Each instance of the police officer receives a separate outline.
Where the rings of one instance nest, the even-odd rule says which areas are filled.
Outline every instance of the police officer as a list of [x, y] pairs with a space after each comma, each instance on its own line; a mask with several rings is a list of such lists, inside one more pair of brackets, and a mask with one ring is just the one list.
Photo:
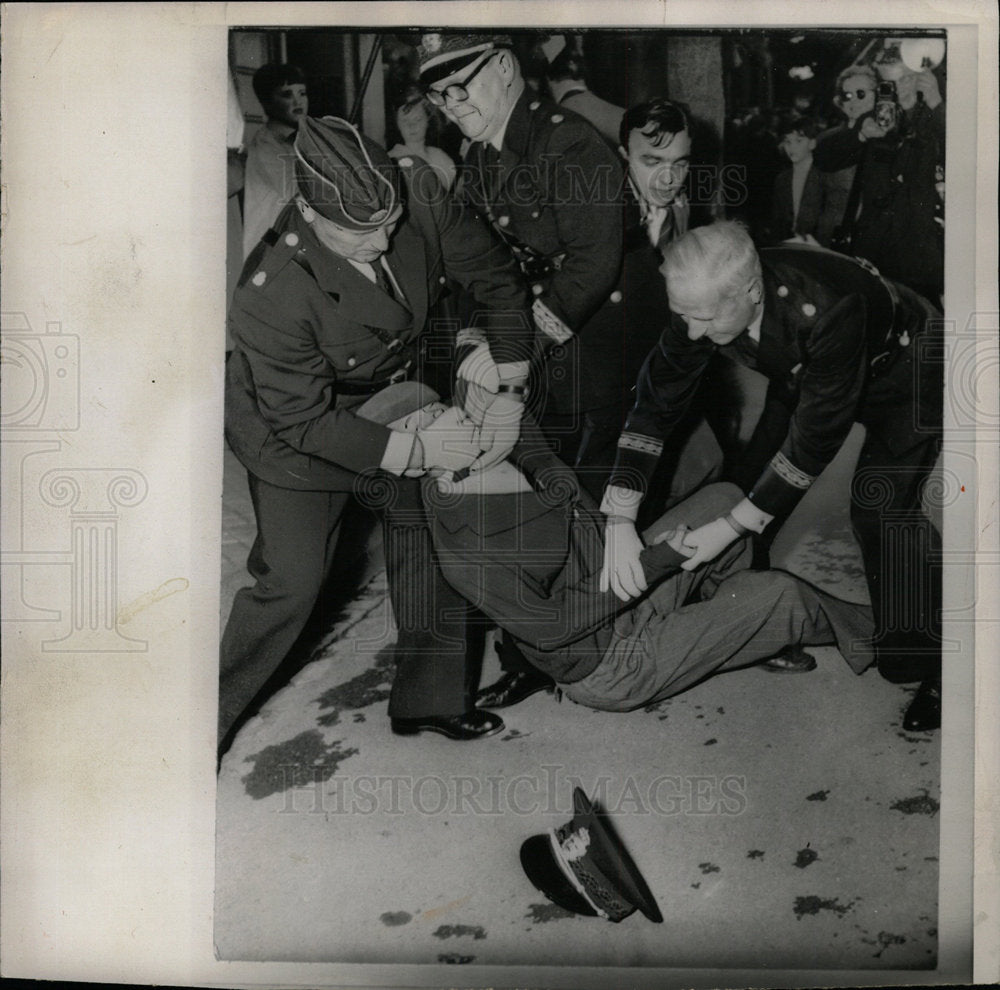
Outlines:
[[440, 33], [423, 35], [418, 54], [421, 76], [429, 97], [471, 142], [463, 172], [464, 196], [491, 224], [512, 250], [535, 294], [533, 310], [539, 348], [546, 353], [544, 393], [532, 398], [544, 406], [538, 418], [562, 459], [578, 468], [584, 484], [599, 493], [613, 460], [615, 442], [628, 405], [630, 382], [623, 369], [624, 322], [621, 313], [622, 292], [617, 286], [622, 260], [621, 166], [609, 146], [586, 120], [526, 87], [509, 35]]
[[[301, 633], [332, 565], [342, 514], [352, 493], [366, 493], [385, 508], [386, 567], [398, 632], [398, 667], [389, 704], [393, 730], [401, 734], [430, 730], [461, 740], [499, 732], [501, 719], [473, 708], [474, 673], [467, 672], [461, 602], [433, 568], [415, 477], [427, 472], [460, 472], [504, 456], [517, 437], [532, 342], [530, 300], [511, 256], [481, 221], [444, 196], [430, 168], [411, 158], [396, 162], [344, 120], [305, 118], [294, 143], [298, 194], [248, 259], [229, 316], [234, 348], [226, 369], [226, 437], [247, 471], [259, 531], [247, 565], [257, 584], [238, 593], [222, 639], [219, 734], [222, 753], [259, 692]], [[418, 375], [417, 350], [427, 315], [451, 277], [481, 303], [480, 324], [459, 371], [477, 383], [478, 411], [475, 421], [457, 411], [414, 435], [364, 417], [364, 405], [393, 384]]]
[[601, 506], [607, 518], [602, 585], [626, 601], [647, 590], [639, 559], [643, 545], [634, 524], [646, 485], [710, 358], [718, 349], [769, 378], [767, 399], [748, 451], [747, 495], [727, 513], [691, 532], [685, 543], [696, 552], [683, 566], [689, 569], [714, 558], [741, 535], [762, 531], [774, 520], [783, 520], [835, 455], [856, 420], [868, 430], [852, 486], [852, 521], [861, 547], [876, 623], [875, 647], [879, 671], [893, 682], [922, 681], [903, 723], [908, 730], [934, 729], [940, 725], [940, 537], [920, 511], [920, 487], [933, 467], [940, 448], [943, 392], [942, 367], [931, 348], [940, 340], [940, 314], [929, 302], [902, 286], [881, 278], [871, 266], [815, 246], [770, 248], [758, 255], [745, 228], [731, 221], [696, 228], [667, 248], [663, 267], [671, 309], [671, 320], [640, 374], [635, 407], [618, 442], [618, 459]]

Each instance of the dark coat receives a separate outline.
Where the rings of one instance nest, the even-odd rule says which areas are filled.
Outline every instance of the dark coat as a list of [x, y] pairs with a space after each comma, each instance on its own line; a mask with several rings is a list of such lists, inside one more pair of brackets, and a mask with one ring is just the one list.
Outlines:
[[650, 479], [665, 442], [685, 411], [712, 355], [720, 350], [769, 378], [767, 401], [748, 451], [745, 477], [753, 481], [751, 498], [761, 509], [775, 516], [786, 515], [840, 448], [856, 420], [898, 457], [939, 431], [942, 417], [942, 356], [933, 349], [940, 331], [940, 315], [926, 300], [897, 285], [899, 299], [893, 319], [892, 298], [880, 279], [853, 259], [816, 247], [787, 246], [762, 250], [764, 305], [759, 346], [745, 333], [721, 350], [704, 337], [691, 342], [682, 318], [674, 315], [641, 372], [636, 403], [622, 436], [611, 484], [636, 490], [639, 478]]
[[776, 177], [772, 199], [772, 215], [770, 227], [770, 236], [773, 241], [783, 241], [795, 235], [811, 235], [823, 246], [828, 246], [828, 237], [821, 224], [825, 208], [826, 189], [820, 172], [811, 167], [807, 173], [797, 216], [794, 211], [792, 185], [794, 169], [788, 168]]
[[431, 308], [451, 277], [471, 292], [483, 308], [481, 319], [496, 361], [524, 360], [530, 352], [532, 332], [527, 291], [511, 257], [482, 221], [442, 195], [424, 195], [431, 187], [421, 179], [430, 170], [411, 161], [403, 170], [411, 190], [410, 201], [385, 257], [405, 296], [405, 305], [397, 301], [344, 260], [323, 247], [293, 204], [276, 221], [273, 235], [249, 256], [230, 311], [229, 326], [235, 347], [227, 363], [226, 402], [226, 437], [247, 470], [272, 484], [292, 489], [351, 491], [358, 473], [378, 469], [391, 434], [388, 428], [353, 414], [369, 396], [337, 390], [340, 383], [352, 389], [389, 380], [414, 352]]
[[[510, 495], [467, 495], [445, 500], [431, 492], [425, 498], [436, 557], [446, 581], [514, 637], [533, 664], [560, 683], [579, 681], [598, 665], [612, 638], [612, 618], [633, 604], [620, 601], [612, 591], [599, 591], [599, 578], [603, 562], [604, 517], [585, 493], [580, 492], [571, 474], [552, 455], [542, 454], [533, 472], [540, 491]], [[643, 549], [641, 556], [642, 568], [650, 586], [677, 570], [685, 558], [663, 542]]]
[[857, 165], [860, 202], [856, 220], [845, 216], [845, 223], [852, 227], [851, 252], [869, 260], [885, 275], [931, 297], [940, 296], [943, 285], [943, 202], [935, 186], [944, 179], [945, 106], [943, 102], [932, 111], [921, 103], [903, 115], [900, 126], [884, 138], [861, 141], [859, 126], [838, 128], [821, 135], [814, 151], [814, 167], [829, 172]]
[[529, 255], [546, 260], [550, 272], [529, 279], [536, 288], [536, 319], [569, 345], [548, 358], [547, 389], [559, 413], [612, 405], [619, 401], [622, 387], [623, 325], [619, 284], [622, 256], [622, 164], [591, 124], [570, 110], [526, 89], [512, 110], [497, 163], [488, 164], [494, 150], [480, 143], [473, 144], [467, 156], [463, 185], [465, 197], [515, 248], [527, 247]]

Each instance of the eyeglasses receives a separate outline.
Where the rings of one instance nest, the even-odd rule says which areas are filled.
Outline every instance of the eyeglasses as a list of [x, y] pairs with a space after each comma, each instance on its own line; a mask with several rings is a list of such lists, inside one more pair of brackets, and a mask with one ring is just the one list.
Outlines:
[[841, 91], [840, 97], [843, 101], [848, 102], [854, 99], [862, 100], [871, 94], [872, 91], [863, 89], [859, 89], [853, 92]]
[[437, 90], [429, 87], [425, 94], [430, 103], [437, 107], [443, 107], [449, 97], [455, 102], [465, 102], [469, 97], [468, 86], [472, 81], [492, 59], [492, 58], [501, 52], [496, 51], [484, 60], [460, 83], [453, 83], [446, 86], [444, 90]]

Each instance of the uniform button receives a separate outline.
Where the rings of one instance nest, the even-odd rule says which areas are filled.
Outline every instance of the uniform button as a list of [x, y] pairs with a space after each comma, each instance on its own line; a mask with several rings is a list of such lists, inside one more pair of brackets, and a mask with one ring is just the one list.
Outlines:
[[398, 159], [398, 165], [405, 168], [409, 168], [413, 166], [413, 159], [409, 157], [405, 157]]
[[443, 285], [447, 282], [446, 276], [443, 275], [439, 277], [439, 283]]
[[537, 110], [540, 106], [540, 101], [532, 101], [529, 105], [529, 110], [533, 111]]
[[813, 317], [816, 313], [816, 308], [813, 304], [809, 303], [804, 303], [801, 308], [804, 315], [808, 317]]
[[553, 114], [551, 118], [552, 123], [556, 124], [560, 123], [565, 119], [563, 114]]
[[531, 216], [532, 218], [537, 219], [540, 215], [540, 211], [535, 210], [537, 211], [532, 211]]
[[532, 291], [535, 296], [541, 295], [544, 290], [541, 283], [534, 283], [532, 286]]
[[616, 290], [611, 293], [610, 297], [610, 301], [616, 304], [622, 302], [623, 295], [621, 291]]
[[286, 245], [294, 247], [299, 243], [299, 236], [293, 232], [289, 232], [285, 237], [285, 241]]
[[354, 367], [356, 364], [356, 360], [353, 356], [348, 358], [347, 363], [348, 367]]
[[252, 278], [252, 283], [258, 287], [264, 285], [266, 280], [266, 272], [262, 271], [258, 271]]
[[498, 218], [498, 222], [500, 226], [505, 227], [509, 225], [510, 221], [510, 217], [505, 215]]
[[898, 174], [896, 178], [897, 182], [902, 183], [904, 182], [904, 178], [902, 174]]
[[784, 298], [788, 296], [789, 292], [788, 288], [783, 285], [778, 287], [777, 294], [780, 298]]

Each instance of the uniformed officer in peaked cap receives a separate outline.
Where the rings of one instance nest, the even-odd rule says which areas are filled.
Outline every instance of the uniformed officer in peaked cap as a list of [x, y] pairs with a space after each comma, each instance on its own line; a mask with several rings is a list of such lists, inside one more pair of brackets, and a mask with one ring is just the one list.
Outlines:
[[658, 460], [712, 355], [718, 351], [762, 373], [769, 381], [767, 399], [747, 452], [743, 488], [748, 494], [727, 513], [690, 533], [685, 544], [696, 551], [683, 567], [687, 569], [714, 558], [740, 536], [783, 521], [840, 448], [856, 420], [867, 428], [852, 486], [851, 516], [862, 554], [876, 622], [875, 649], [879, 671], [892, 682], [922, 681], [902, 724], [912, 731], [940, 726], [941, 601], [940, 538], [920, 509], [920, 491], [940, 451], [942, 413], [941, 314], [925, 298], [880, 276], [870, 264], [814, 246], [786, 246], [757, 252], [746, 230], [736, 222], [719, 222], [690, 231], [667, 248], [662, 269], [671, 306], [670, 321], [640, 374], [635, 405], [618, 443], [618, 460], [601, 505], [607, 520], [603, 585], [628, 601], [647, 587], [637, 560], [643, 546], [634, 526], [637, 509]]
[[623, 371], [622, 353], [624, 338], [620, 291], [616, 289], [622, 262], [621, 190], [624, 172], [615, 154], [588, 121], [527, 88], [507, 35], [467, 33], [432, 33], [423, 35], [418, 51], [421, 78], [430, 101], [441, 108], [471, 143], [462, 177], [465, 197], [510, 246], [535, 294], [533, 312], [540, 345], [547, 353], [541, 424], [563, 460], [578, 467], [584, 483], [599, 492], [611, 464], [631, 385]]
[[[484, 222], [443, 196], [431, 170], [415, 158], [396, 162], [344, 120], [305, 118], [294, 143], [298, 195], [247, 259], [228, 319], [235, 346], [227, 365], [225, 436], [247, 470], [259, 533], [247, 563], [256, 584], [238, 592], [222, 641], [219, 732], [221, 753], [304, 627], [331, 568], [343, 511], [353, 491], [385, 507], [387, 572], [398, 632], [398, 667], [389, 706], [394, 732], [432, 730], [462, 740], [499, 732], [500, 718], [474, 709], [466, 663], [461, 601], [433, 569], [415, 477], [426, 472], [465, 471], [504, 456], [517, 438], [532, 343], [530, 299], [513, 259]], [[394, 429], [370, 409], [391, 394], [389, 386], [419, 377], [418, 346], [430, 310], [450, 277], [479, 302], [478, 326], [469, 330], [459, 373], [477, 385], [474, 418], [458, 410], [415, 434]]]

